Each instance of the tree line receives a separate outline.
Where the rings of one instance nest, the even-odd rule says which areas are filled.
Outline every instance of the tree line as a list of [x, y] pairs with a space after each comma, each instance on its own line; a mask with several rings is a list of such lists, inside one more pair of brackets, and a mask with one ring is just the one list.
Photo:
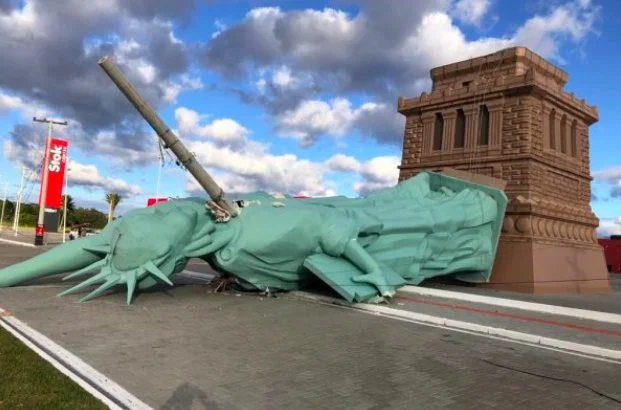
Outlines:
[[[95, 229], [103, 229], [108, 222], [113, 218], [116, 207], [120, 201], [120, 197], [116, 194], [106, 194], [106, 201], [109, 205], [108, 215], [94, 208], [85, 208], [76, 206], [75, 202], [71, 195], [67, 195], [67, 220], [66, 225], [68, 229], [75, 224], [88, 224]], [[19, 226], [36, 226], [38, 218], [39, 208], [38, 203], [22, 203], [20, 209]], [[1, 222], [6, 225], [11, 225], [14, 220], [16, 203], [7, 199], [5, 204], [4, 217]], [[63, 207], [58, 211], [60, 214], [59, 222], [62, 224]], [[64, 204], [65, 199], [63, 195], [62, 202]], [[2, 201], [0, 201], [0, 208], [2, 205]]]

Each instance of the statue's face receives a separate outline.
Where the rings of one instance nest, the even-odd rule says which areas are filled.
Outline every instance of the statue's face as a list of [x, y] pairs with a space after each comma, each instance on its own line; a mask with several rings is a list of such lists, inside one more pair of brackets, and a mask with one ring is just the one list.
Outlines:
[[112, 222], [105, 228], [96, 241], [86, 241], [83, 249], [101, 256], [101, 259], [82, 269], [69, 275], [65, 279], [81, 276], [102, 269], [99, 273], [60, 294], [67, 294], [79, 291], [90, 285], [104, 282], [98, 288], [80, 300], [88, 300], [118, 284], [126, 284], [128, 290], [127, 299], [130, 304], [135, 287], [147, 288], [161, 282], [172, 285], [170, 276], [184, 267], [189, 258], [205, 256], [217, 250], [222, 244], [213, 240], [212, 233], [216, 231], [216, 226], [203, 207], [191, 202], [180, 202], [176, 204], [167, 203], [133, 211], [123, 217]]
[[[111, 248], [110, 263], [115, 270], [126, 271], [137, 269], [151, 261], [157, 266], [161, 265], [172, 256], [174, 241], [180, 235], [169, 232], [164, 228], [169, 225], [165, 219], [156, 214], [144, 214], [127, 218], [120, 224], [112, 239], [113, 243]], [[187, 233], [191, 236], [191, 231]]]

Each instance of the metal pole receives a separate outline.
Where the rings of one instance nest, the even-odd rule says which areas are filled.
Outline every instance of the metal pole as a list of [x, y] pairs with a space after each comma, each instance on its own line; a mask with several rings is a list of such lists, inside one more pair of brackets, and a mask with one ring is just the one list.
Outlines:
[[158, 173], [156, 187], [156, 193], [155, 197], [156, 199], [156, 203], [159, 202], [159, 193], [161, 180], [161, 176], [163, 164], [162, 165], [163, 159], [160, 154], [159, 156], [159, 160], [160, 159], [158, 166]]
[[6, 201], [7, 199], [8, 183], [5, 183], [4, 186], [4, 190], [3, 203], [0, 218], [0, 230], [3, 230], [3, 226], [5, 210]]
[[25, 172], [26, 172], [24, 167], [22, 167], [22, 174], [18, 192], [17, 191], [16, 204], [14, 220], [14, 231], [15, 236], [17, 236], [19, 228], [19, 220], [21, 208], [21, 203], [23, 190], [23, 186], [25, 177]]
[[[64, 201], [63, 222], [63, 243], [65, 243], [66, 239], [66, 228], [67, 210], [68, 180], [68, 174], [70, 170], [68, 167], [65, 172], [65, 188]], [[67, 159], [67, 164], [68, 162], [68, 157]]]
[[138, 93], [107, 55], [99, 60], [98, 64], [106, 73], [119, 89], [139, 112], [163, 141], [165, 148], [170, 148], [179, 160], [197, 181], [206, 191], [212, 200], [219, 206], [229, 213], [233, 217], [238, 215], [239, 210], [226, 199], [223, 191], [194, 157], [191, 153], [173, 132], [165, 124], [152, 108]]
[[35, 238], [34, 245], [43, 245], [45, 232], [44, 225], [45, 210], [47, 195], [48, 177], [49, 155], [51, 140], [52, 128], [54, 124], [59, 125], [67, 125], [67, 121], [57, 121], [45, 118], [39, 119], [33, 116], [33, 121], [37, 122], [48, 123], [48, 134], [46, 140], [43, 164], [41, 188], [41, 194], [39, 200], [39, 212], [37, 224], [35, 232]]

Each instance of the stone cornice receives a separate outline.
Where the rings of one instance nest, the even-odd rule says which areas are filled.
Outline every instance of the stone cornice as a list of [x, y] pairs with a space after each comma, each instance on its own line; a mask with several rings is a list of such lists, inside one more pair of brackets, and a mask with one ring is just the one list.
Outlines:
[[474, 82], [471, 87], [454, 89], [449, 88], [436, 90], [429, 93], [423, 92], [419, 97], [411, 98], [400, 97], [398, 101], [398, 112], [404, 115], [420, 114], [428, 110], [441, 110], [463, 105], [481, 104], [487, 101], [491, 103], [495, 100], [517, 93], [523, 93], [540, 95], [554, 104], [561, 107], [576, 116], [584, 118], [589, 125], [599, 120], [597, 107], [588, 105], [584, 99], [579, 99], [572, 93], [556, 90], [550, 86], [542, 75], [531, 69], [526, 74], [497, 78], [492, 81], [482, 82]]

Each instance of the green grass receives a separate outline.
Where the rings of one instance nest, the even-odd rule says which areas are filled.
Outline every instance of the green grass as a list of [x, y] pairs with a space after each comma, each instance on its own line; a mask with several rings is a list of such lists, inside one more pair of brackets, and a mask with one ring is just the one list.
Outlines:
[[21, 409], [27, 410], [44, 409], [86, 409], [108, 409], [103, 403], [96, 399], [31, 350], [3, 328], [0, 326], [0, 410]]

